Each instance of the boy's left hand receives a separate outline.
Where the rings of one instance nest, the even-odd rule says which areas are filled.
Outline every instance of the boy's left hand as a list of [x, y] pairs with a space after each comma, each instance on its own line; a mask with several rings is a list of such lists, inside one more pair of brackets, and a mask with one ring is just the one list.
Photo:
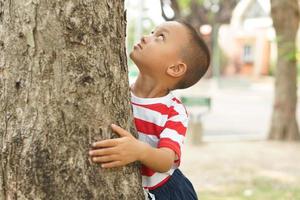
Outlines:
[[116, 125], [112, 124], [111, 126], [114, 132], [115, 132], [121, 136], [120, 138], [112, 139], [105, 140], [96, 142], [92, 145], [93, 149], [89, 151], [89, 155], [91, 156], [91, 160], [96, 163], [103, 163], [100, 167], [107, 168], [118, 167], [123, 166], [135, 161], [139, 160], [142, 153], [143, 143], [134, 137], [127, 131]]

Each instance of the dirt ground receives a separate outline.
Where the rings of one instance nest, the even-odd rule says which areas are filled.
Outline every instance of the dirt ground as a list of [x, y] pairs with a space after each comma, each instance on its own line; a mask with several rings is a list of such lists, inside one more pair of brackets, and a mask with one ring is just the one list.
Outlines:
[[206, 191], [213, 191], [215, 192], [225, 190], [230, 186], [246, 184], [257, 178], [265, 178], [279, 182], [284, 185], [300, 185], [300, 143], [279, 142], [265, 141], [259, 141], [257, 142], [208, 142], [197, 146], [193, 146], [190, 144], [186, 144], [183, 153], [181, 168], [184, 173], [192, 182], [197, 192]]

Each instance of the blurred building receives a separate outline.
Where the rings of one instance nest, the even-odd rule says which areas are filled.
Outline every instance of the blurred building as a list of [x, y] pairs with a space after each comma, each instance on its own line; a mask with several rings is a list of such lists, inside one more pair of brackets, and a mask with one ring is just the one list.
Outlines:
[[271, 63], [274, 54], [275, 32], [272, 25], [272, 20], [270, 14], [270, 4], [269, 0], [241, 0], [233, 11], [231, 22], [229, 25], [223, 25], [220, 27], [218, 36], [219, 44], [222, 54], [221, 61], [222, 73], [226, 75], [241, 75], [254, 76], [269, 75]]

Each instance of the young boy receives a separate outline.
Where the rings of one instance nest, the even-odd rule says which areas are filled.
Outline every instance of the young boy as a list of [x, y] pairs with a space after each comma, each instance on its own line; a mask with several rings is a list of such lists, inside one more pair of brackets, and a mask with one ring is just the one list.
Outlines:
[[89, 153], [94, 163], [101, 163], [101, 167], [106, 168], [119, 167], [135, 161], [139, 161], [143, 164], [141, 169], [143, 186], [146, 190], [150, 199], [163, 200], [189, 200], [198, 199], [193, 187], [189, 180], [184, 176], [178, 168], [180, 164], [181, 156], [181, 149], [186, 131], [188, 120], [187, 114], [184, 107], [181, 103], [171, 92], [173, 90], [187, 88], [198, 82], [208, 69], [210, 58], [208, 48], [192, 27], [184, 23], [174, 21], [170, 22], [166, 22], [157, 27], [150, 35], [142, 37], [140, 43], [135, 45], [130, 57], [138, 67], [140, 72], [135, 83], [131, 87], [132, 96], [131, 99], [135, 123], [139, 136], [138, 140], [133, 137], [130, 133], [118, 126], [113, 124], [112, 129], [122, 137], [119, 138], [100, 141], [93, 143], [93, 149]]

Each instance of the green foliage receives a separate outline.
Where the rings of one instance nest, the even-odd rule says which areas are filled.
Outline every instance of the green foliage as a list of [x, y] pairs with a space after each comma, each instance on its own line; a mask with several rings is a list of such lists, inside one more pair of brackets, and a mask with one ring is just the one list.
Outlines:
[[[190, 10], [190, 6], [191, 0], [178, 0], [178, 3], [181, 10], [186, 10], [184, 11], [189, 10]], [[199, 5], [203, 5], [203, 4], [205, 0], [197, 0], [197, 2]]]
[[[214, 8], [217, 4], [220, 8], [222, 5], [220, 4], [222, 4], [226, 1], [224, 0], [197, 0], [197, 4], [201, 7], [203, 7], [205, 8], [207, 12], [207, 16], [209, 20], [207, 20], [211, 23], [214, 23], [215, 19], [215, 17], [218, 11], [214, 10], [213, 11], [213, 6]], [[191, 11], [191, 0], [178, 0], [179, 7], [183, 14], [184, 15], [188, 15]]]
[[191, 0], [179, 0], [178, 2], [180, 9], [185, 10], [188, 8], [189, 8], [189, 3], [190, 5]]
[[[220, 4], [222, 1], [226, 1], [224, 0], [197, 0], [198, 5], [203, 6], [204, 6], [204, 3], [216, 4]], [[182, 9], [186, 9], [190, 7], [191, 0], [178, 0], [179, 7]]]

